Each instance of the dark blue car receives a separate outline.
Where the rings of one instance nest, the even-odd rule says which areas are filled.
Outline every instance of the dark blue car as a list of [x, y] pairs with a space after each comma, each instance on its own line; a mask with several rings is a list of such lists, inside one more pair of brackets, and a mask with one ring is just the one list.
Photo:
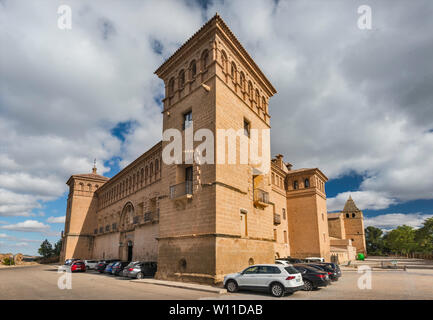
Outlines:
[[112, 274], [112, 269], [114, 265], [115, 264], [119, 261], [114, 261], [116, 262], [112, 262], [107, 265], [104, 271], [105, 273]]

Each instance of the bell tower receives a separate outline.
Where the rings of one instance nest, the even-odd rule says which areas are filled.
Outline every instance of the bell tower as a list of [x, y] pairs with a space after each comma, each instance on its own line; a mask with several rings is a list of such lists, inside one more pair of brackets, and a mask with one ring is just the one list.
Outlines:
[[[258, 130], [258, 150], [263, 145], [270, 146], [270, 137], [266, 133], [270, 128], [270, 117], [268, 111], [268, 100], [276, 91], [218, 14], [201, 28], [154, 72], [165, 82], [165, 97], [163, 101], [163, 139], [162, 188], [167, 191], [168, 196], [160, 201], [160, 234], [158, 240], [158, 270], [157, 277], [182, 279], [214, 283], [222, 280], [224, 274], [237, 271], [251, 263], [271, 263], [274, 257], [273, 214], [269, 201], [270, 184], [269, 180], [270, 150], [262, 151], [263, 164], [259, 167], [249, 161], [241, 163], [241, 143], [249, 141]], [[175, 152], [173, 144], [176, 138], [182, 143], [182, 155], [176, 159], [168, 157]], [[204, 141], [211, 146], [204, 151], [200, 147]], [[234, 133], [234, 139], [230, 145], [230, 133]], [[173, 152], [164, 153], [165, 148]]]

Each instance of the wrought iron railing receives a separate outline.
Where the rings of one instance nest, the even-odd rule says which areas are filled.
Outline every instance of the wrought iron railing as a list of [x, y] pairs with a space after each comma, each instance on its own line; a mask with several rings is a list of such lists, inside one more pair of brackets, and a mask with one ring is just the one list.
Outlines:
[[255, 202], [259, 202], [267, 204], [271, 203], [269, 201], [269, 193], [263, 190], [259, 189], [255, 189], [254, 192], [254, 200]]
[[170, 187], [170, 197], [171, 199], [175, 199], [185, 195], [192, 195], [193, 183], [192, 181], [187, 181], [171, 186]]

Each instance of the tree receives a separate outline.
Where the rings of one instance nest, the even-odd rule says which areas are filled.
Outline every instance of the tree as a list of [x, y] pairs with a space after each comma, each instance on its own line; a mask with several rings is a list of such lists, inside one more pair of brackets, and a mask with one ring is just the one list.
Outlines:
[[385, 250], [384, 249], [383, 232], [381, 229], [371, 226], [370, 226], [365, 229], [367, 252], [367, 253], [371, 255], [381, 255], [383, 254]]
[[45, 258], [51, 257], [53, 254], [53, 248], [50, 242], [46, 239], [42, 242], [42, 243], [39, 249], [38, 248], [38, 253]]
[[392, 252], [408, 256], [409, 254], [415, 252], [417, 246], [415, 240], [415, 231], [412, 227], [405, 225], [399, 226], [395, 229], [390, 231], [387, 235], [386, 244]]
[[418, 250], [422, 253], [429, 254], [429, 255], [433, 253], [433, 217], [427, 219], [423, 222], [423, 226], [417, 230], [416, 229], [415, 236], [415, 240], [418, 245]]
[[58, 256], [60, 256], [61, 251], [62, 247], [62, 241], [61, 239], [59, 240], [55, 243], [53, 254], [53, 255]]

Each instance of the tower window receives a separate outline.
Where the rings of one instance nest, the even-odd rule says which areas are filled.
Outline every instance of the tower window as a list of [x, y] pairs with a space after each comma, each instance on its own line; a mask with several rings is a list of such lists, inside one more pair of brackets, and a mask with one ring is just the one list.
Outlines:
[[179, 74], [179, 88], [183, 88], [185, 84], [185, 73], [183, 69], [182, 69]]
[[244, 119], [244, 135], [248, 137], [250, 137], [250, 122], [248, 120]]
[[310, 183], [308, 178], [304, 180], [304, 182], [305, 188], [309, 188], [310, 187]]
[[208, 61], [209, 53], [208, 55], [208, 50], [205, 50], [202, 55], [202, 69], [203, 71], [207, 69]]
[[282, 210], [283, 216], [284, 221], [286, 218], [286, 210], [284, 207]]
[[296, 179], [293, 183], [293, 189], [296, 190], [298, 189], [298, 182]]
[[349, 214], [346, 214], [346, 218], [349, 218]]
[[168, 90], [168, 94], [169, 96], [173, 95], [174, 91], [174, 78], [171, 78], [169, 81]]
[[196, 68], [196, 62], [197, 61], [193, 60], [190, 65], [191, 75], [191, 79], [194, 79], [195, 78], [197, 69]]
[[352, 213], [352, 216], [354, 219], [356, 215], [354, 214], [356, 213]]
[[240, 72], [240, 85], [243, 91], [244, 89], [245, 91], [245, 77], [243, 72]]
[[189, 127], [190, 125], [191, 127], [192, 121], [192, 111], [190, 111], [184, 114], [184, 118], [183, 129], [185, 129]]
[[236, 82], [236, 74], [237, 70], [236, 66], [234, 62], [232, 62], [231, 67], [231, 76], [234, 82], [235, 80]]

